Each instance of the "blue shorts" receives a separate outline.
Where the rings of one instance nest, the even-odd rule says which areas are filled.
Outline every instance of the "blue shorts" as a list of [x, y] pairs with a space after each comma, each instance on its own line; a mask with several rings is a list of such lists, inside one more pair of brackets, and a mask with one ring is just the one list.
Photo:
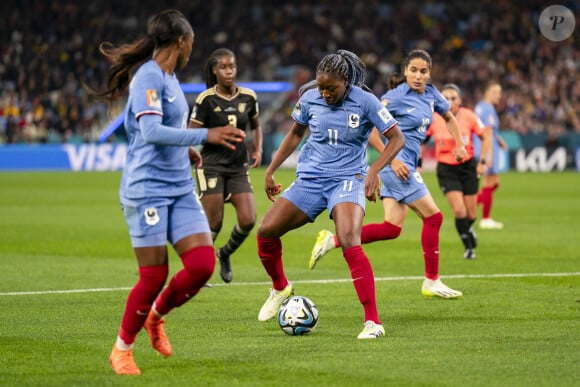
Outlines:
[[281, 197], [287, 199], [307, 215], [312, 223], [318, 215], [326, 209], [331, 217], [332, 210], [338, 203], [348, 202], [358, 204], [365, 212], [365, 207], [366, 203], [364, 182], [365, 176], [361, 175], [357, 175], [349, 178], [324, 178], [308, 179], [298, 178], [282, 193]]
[[181, 239], [192, 234], [205, 233], [210, 233], [208, 221], [202, 206], [194, 192], [182, 196], [166, 198], [158, 197], [133, 200], [121, 197], [121, 204], [133, 247], [164, 246], [168, 241], [173, 245]]
[[395, 173], [390, 167], [385, 167], [379, 174], [382, 184], [380, 191], [381, 198], [394, 198], [397, 202], [401, 202], [408, 205], [429, 194], [429, 190], [424, 183], [420, 173], [414, 170], [409, 170], [409, 176], [407, 180], [400, 180]]

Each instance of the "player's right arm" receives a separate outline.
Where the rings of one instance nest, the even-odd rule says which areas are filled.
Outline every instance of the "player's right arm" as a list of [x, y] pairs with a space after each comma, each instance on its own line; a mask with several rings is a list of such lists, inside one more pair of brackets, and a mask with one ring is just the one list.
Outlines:
[[294, 122], [291, 128], [281, 143], [265, 173], [265, 191], [268, 197], [271, 201], [275, 201], [275, 196], [281, 192], [281, 184], [276, 184], [274, 178], [273, 174], [280, 166], [294, 151], [298, 146], [303, 138], [308, 126], [297, 123], [299, 122]]

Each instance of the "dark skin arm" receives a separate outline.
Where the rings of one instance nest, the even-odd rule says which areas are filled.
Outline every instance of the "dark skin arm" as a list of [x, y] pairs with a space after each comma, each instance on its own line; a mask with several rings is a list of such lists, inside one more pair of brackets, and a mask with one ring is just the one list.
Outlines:
[[[368, 200], [375, 202], [379, 192], [380, 183], [379, 172], [394, 159], [400, 150], [404, 147], [405, 143], [404, 135], [403, 134], [397, 125], [387, 131], [384, 135], [388, 139], [388, 143], [384, 147], [379, 157], [369, 168], [367, 177], [365, 183], [365, 194]], [[378, 145], [374, 139], [372, 146]], [[369, 139], [371, 142], [372, 135]], [[379, 138], [379, 142], [382, 143]]]
[[281, 192], [282, 188], [281, 184], [276, 184], [274, 178], [273, 174], [280, 166], [295, 150], [304, 136], [305, 133], [308, 126], [298, 124], [295, 121], [286, 136], [285, 136], [266, 171], [265, 178], [265, 191], [270, 201], [275, 202], [276, 200], [275, 196]]

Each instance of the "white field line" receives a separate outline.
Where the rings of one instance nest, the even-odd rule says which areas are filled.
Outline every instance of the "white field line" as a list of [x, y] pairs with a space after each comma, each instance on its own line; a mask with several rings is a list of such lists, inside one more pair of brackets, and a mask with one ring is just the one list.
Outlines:
[[[443, 276], [440, 278], [463, 279], [478, 279], [501, 278], [517, 278], [540, 277], [563, 277], [580, 276], [580, 272], [570, 272], [566, 273], [519, 273], [497, 274], [464, 274]], [[0, 297], [5, 296], [47, 295], [52, 294], [90, 293], [101, 292], [128, 291], [132, 289], [131, 287], [119, 287], [115, 288], [104, 288], [82, 289], [60, 290], [31, 291], [13, 292], [0, 292]], [[353, 279], [332, 279], [310, 280], [293, 280], [292, 282], [298, 284], [322, 284], [351, 282]], [[266, 286], [271, 285], [271, 282], [244, 282], [236, 283], [225, 284], [221, 283], [211, 284], [211, 287], [234, 286]], [[419, 276], [399, 276], [397, 277], [376, 277], [374, 281], [396, 281], [421, 280], [425, 277]]]

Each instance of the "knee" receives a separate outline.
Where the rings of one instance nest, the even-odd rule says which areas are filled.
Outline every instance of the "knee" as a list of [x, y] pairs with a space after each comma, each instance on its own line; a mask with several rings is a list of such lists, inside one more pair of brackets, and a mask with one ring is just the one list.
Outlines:
[[198, 277], [205, 277], [210, 278], [214, 271], [215, 265], [215, 251], [213, 246], [200, 246], [187, 251], [182, 257], [184, 268], [188, 274]]
[[401, 233], [402, 229], [402, 227], [396, 226], [389, 222], [384, 222], [385, 230], [385, 235], [388, 236], [388, 239], [395, 239], [399, 237]]
[[238, 224], [239, 228], [245, 232], [248, 233], [254, 228], [256, 222], [256, 218], [254, 215], [253, 217], [241, 218], [239, 219]]
[[258, 227], [257, 232], [257, 236], [264, 238], [267, 238], [278, 237], [277, 233], [275, 228], [271, 222], [269, 222], [267, 218], [263, 218]]
[[433, 215], [426, 217], [423, 219], [423, 223], [428, 224], [432, 226], [440, 227], [442, 225], [443, 221], [443, 213], [439, 212]]

